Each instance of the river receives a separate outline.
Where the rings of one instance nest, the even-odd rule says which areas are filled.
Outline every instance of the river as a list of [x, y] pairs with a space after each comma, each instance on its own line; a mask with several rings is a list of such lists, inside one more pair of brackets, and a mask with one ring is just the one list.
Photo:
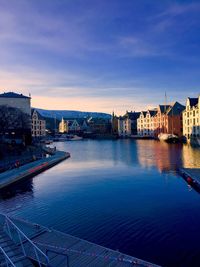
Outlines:
[[196, 149], [187, 145], [175, 144], [168, 144], [151, 140], [126, 140], [104, 140], [100, 141], [89, 140], [55, 143], [57, 149], [71, 152], [71, 158], [66, 160], [43, 173], [17, 186], [12, 187], [10, 191], [0, 198], [0, 211], [60, 230], [79, 237], [145, 260], [168, 267], [200, 267], [200, 194], [193, 189], [180, 177], [176, 171], [178, 167], [200, 168], [200, 149]]

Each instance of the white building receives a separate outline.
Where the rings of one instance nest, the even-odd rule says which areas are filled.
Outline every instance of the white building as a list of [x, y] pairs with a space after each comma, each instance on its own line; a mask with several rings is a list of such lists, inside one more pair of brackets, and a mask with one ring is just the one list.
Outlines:
[[31, 128], [32, 133], [32, 137], [42, 137], [46, 135], [46, 122], [45, 120], [36, 109], [32, 109], [31, 115], [32, 123], [32, 130]]
[[155, 125], [154, 120], [154, 116], [156, 115], [157, 111], [157, 109], [153, 109], [155, 110], [141, 111], [139, 118], [137, 120], [137, 128], [138, 132], [137, 132], [139, 136], [154, 136]]
[[123, 117], [119, 117], [118, 122], [118, 135], [122, 137], [130, 137], [132, 135], [137, 135], [137, 120], [139, 117], [140, 113], [138, 112], [129, 112], [127, 111], [125, 115]]
[[23, 112], [31, 116], [31, 97], [28, 97], [21, 94], [19, 94], [12, 92], [8, 92], [6, 93], [0, 94], [0, 106], [7, 106], [20, 109]]
[[120, 117], [118, 120], [118, 135], [122, 137], [127, 137], [131, 135], [131, 122], [128, 118]]
[[183, 112], [183, 134], [187, 139], [188, 142], [190, 142], [192, 138], [195, 139], [195, 138], [199, 139], [200, 135], [200, 94], [198, 98], [190, 98], [188, 97], [186, 101], [186, 108]]

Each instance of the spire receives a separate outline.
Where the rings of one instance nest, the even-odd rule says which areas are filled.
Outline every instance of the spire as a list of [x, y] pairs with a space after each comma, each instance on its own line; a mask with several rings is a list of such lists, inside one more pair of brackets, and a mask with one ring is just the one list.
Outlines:
[[167, 99], [167, 95], [165, 90], [165, 109], [164, 110], [166, 114]]

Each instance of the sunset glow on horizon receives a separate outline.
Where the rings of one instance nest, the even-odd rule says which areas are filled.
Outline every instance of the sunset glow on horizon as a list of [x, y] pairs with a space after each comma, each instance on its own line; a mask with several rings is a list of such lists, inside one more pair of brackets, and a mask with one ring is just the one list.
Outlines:
[[122, 0], [100, 1], [95, 0], [53, 1], [25, 0], [13, 1], [0, 0], [0, 93], [12, 91], [32, 96], [32, 106], [47, 109], [94, 111], [112, 113], [113, 109], [117, 114], [122, 114], [129, 110], [141, 111], [143, 109], [154, 107], [165, 101], [165, 92], [167, 92], [167, 102], [178, 101], [184, 104], [187, 97], [196, 97], [200, 91], [200, 73], [199, 20], [200, 3], [196, 1], [152, 1], [146, 0], [140, 1]]

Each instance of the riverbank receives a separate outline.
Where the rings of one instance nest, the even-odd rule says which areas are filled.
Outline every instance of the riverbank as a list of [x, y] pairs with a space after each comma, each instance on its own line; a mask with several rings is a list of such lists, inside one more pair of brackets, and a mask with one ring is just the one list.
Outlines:
[[181, 168], [180, 167], [179, 172], [185, 181], [190, 185], [196, 190], [199, 192], [200, 192], [200, 168], [192, 168], [194, 169], [186, 168]]
[[70, 157], [70, 156], [69, 152], [57, 151], [54, 155], [29, 163], [14, 169], [6, 171], [0, 174], [0, 190], [1, 190], [8, 186], [17, 182], [34, 176], [52, 167], [62, 161]]

